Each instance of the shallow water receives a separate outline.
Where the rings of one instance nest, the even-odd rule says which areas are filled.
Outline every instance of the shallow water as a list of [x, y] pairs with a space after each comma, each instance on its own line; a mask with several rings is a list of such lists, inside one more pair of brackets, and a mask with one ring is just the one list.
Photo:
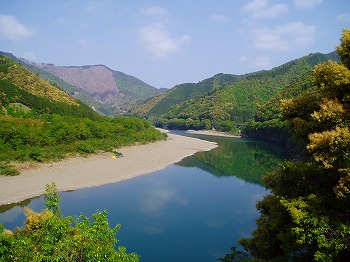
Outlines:
[[[141, 257], [141, 261], [213, 261], [229, 252], [232, 245], [237, 245], [237, 239], [250, 236], [252, 230], [256, 227], [255, 220], [259, 215], [255, 207], [256, 201], [260, 200], [267, 192], [261, 183], [262, 176], [276, 168], [286, 156], [277, 146], [256, 141], [237, 138], [216, 137], [192, 135], [204, 139], [217, 142], [219, 147], [209, 152], [200, 152], [162, 170], [143, 176], [122, 182], [98, 187], [60, 193], [61, 197], [61, 207], [64, 215], [76, 216], [82, 214], [89, 216], [98, 210], [108, 210], [108, 217], [111, 227], [118, 223], [123, 225], [117, 234], [119, 245], [126, 246], [128, 252], [137, 252]], [[27, 206], [38, 212], [44, 208], [44, 201], [41, 197], [13, 205], [0, 207], [0, 221], [9, 229], [22, 225], [24, 219], [23, 206]]]

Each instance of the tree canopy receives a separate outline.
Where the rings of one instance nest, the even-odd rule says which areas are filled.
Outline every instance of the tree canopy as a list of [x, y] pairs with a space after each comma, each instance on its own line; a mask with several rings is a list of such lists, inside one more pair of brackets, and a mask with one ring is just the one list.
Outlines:
[[313, 92], [305, 93], [295, 98], [282, 101], [282, 114], [287, 119], [293, 134], [303, 140], [308, 154], [302, 161], [294, 162], [286, 162], [282, 169], [265, 177], [264, 182], [266, 186], [273, 193], [266, 196], [256, 205], [261, 214], [257, 221], [258, 228], [252, 233], [252, 238], [243, 239], [239, 241], [252, 256], [254, 261], [349, 261], [350, 257], [350, 47], [350, 29], [344, 29], [341, 40], [341, 44], [336, 48], [343, 63], [329, 61], [314, 68], [315, 88]]

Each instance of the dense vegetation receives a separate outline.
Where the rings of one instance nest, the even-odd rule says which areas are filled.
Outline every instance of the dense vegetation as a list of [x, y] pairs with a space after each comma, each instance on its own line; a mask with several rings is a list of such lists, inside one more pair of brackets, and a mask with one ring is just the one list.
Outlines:
[[311, 54], [302, 58], [294, 60], [271, 70], [262, 71], [240, 76], [220, 74], [196, 84], [186, 84], [177, 86], [161, 96], [153, 99], [142, 106], [142, 110], [137, 111], [146, 115], [157, 125], [171, 129], [205, 129], [214, 128], [222, 131], [233, 132], [239, 132], [238, 127], [254, 119], [255, 114], [259, 107], [267, 102], [286, 87], [312, 70], [315, 65], [326, 61], [330, 59], [339, 61], [338, 55], [334, 52], [327, 55], [319, 54]]
[[[120, 113], [120, 109], [102, 102], [95, 98], [85, 90], [71, 85], [60, 78], [49, 72], [45, 71], [45, 67], [43, 68], [34, 63], [28, 61], [17, 57], [10, 53], [5, 53], [0, 51], [0, 55], [3, 55], [21, 65], [36, 75], [48, 81], [55, 86], [60, 88], [81, 102], [95, 109], [99, 114], [105, 115], [114, 116]], [[155, 88], [132, 76], [116, 71], [114, 71], [108, 68], [108, 70], [112, 71], [114, 77], [117, 85], [121, 92], [125, 95], [118, 103], [125, 109], [129, 109], [130, 106], [160, 94], [164, 92], [164, 90]]]
[[[262, 215], [257, 221], [258, 228], [253, 231], [252, 238], [239, 240], [240, 242], [252, 256], [252, 261], [350, 261], [350, 88], [350, 29], [344, 29], [340, 45], [336, 48], [342, 63], [330, 61], [315, 67], [314, 71], [315, 85], [313, 92], [305, 92], [292, 99], [285, 99], [282, 103], [282, 115], [288, 120], [288, 124], [293, 134], [303, 141], [308, 154], [303, 160], [296, 162], [286, 162], [282, 169], [265, 177], [264, 182], [266, 186], [272, 192], [256, 205]], [[243, 256], [233, 248], [234, 253], [226, 257], [229, 261], [234, 259], [234, 255]]]
[[27, 217], [22, 228], [18, 228], [13, 231], [7, 230], [0, 224], [0, 261], [139, 261], [138, 255], [134, 253], [127, 254], [125, 247], [119, 246], [116, 251], [115, 247], [118, 241], [115, 237], [120, 225], [110, 229], [107, 218], [107, 211], [97, 212], [91, 218], [81, 215], [75, 218], [71, 217], [64, 217], [60, 209], [60, 200], [55, 184], [51, 184], [46, 187], [45, 203], [48, 209], [38, 213], [26, 208], [25, 212]]
[[256, 138], [279, 144], [290, 149], [291, 150], [300, 152], [303, 147], [303, 143], [298, 142], [298, 138], [294, 137], [288, 126], [288, 122], [282, 115], [282, 111], [281, 111], [283, 99], [289, 99], [303, 94], [312, 93], [316, 91], [314, 84], [315, 77], [312, 71], [311, 71], [302, 77], [293, 82], [274, 96], [265, 104], [259, 107], [253, 119], [244, 125], [241, 131], [242, 135], [252, 138]]
[[41, 162], [53, 159], [59, 159], [70, 154], [86, 154], [95, 152], [99, 150], [111, 151], [115, 148], [136, 143], [144, 143], [165, 138], [164, 134], [150, 126], [148, 121], [132, 117], [121, 117], [110, 118], [101, 116], [85, 105], [77, 102], [61, 90], [31, 73], [21, 66], [4, 57], [0, 57], [0, 153], [0, 174], [14, 175], [18, 173], [14, 168], [5, 164], [10, 162], [37, 161]]
[[214, 89], [218, 89], [235, 82], [242, 77], [234, 75], [226, 74], [218, 74], [210, 78], [204, 80], [198, 83], [186, 83], [178, 85], [172, 88], [166, 93], [159, 96], [151, 99], [145, 103], [141, 104], [135, 108], [135, 113], [139, 115], [162, 115], [168, 112], [172, 107], [190, 99], [195, 99], [200, 97], [214, 90]]
[[78, 105], [76, 101], [64, 91], [51, 85], [49, 82], [26, 70], [20, 65], [0, 54], [0, 80], [5, 82], [7, 81], [12, 83], [16, 86], [20, 87], [34, 95], [38, 96], [43, 97], [50, 100], [50, 101], [67, 103], [73, 105]]

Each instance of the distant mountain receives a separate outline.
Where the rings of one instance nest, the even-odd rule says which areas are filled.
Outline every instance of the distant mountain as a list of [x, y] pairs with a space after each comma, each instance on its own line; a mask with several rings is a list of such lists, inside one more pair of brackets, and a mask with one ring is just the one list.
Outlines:
[[0, 54], [0, 110], [4, 110], [3, 105], [15, 104], [17, 108], [25, 108], [25, 111], [35, 109], [42, 113], [69, 115], [93, 119], [98, 118], [98, 114], [89, 107], [82, 103], [76, 100], [63, 90], [38, 76], [12, 60]]
[[[295, 81], [312, 70], [315, 65], [325, 62], [329, 60], [340, 61], [336, 51], [328, 54], [314, 53], [289, 62], [269, 70], [264, 70], [239, 76], [235, 75], [226, 75], [220, 74], [196, 84], [188, 84], [176, 86], [160, 96], [153, 98], [143, 105], [139, 105], [137, 109], [141, 108], [145, 110], [136, 110], [137, 113], [143, 114], [151, 118], [156, 119], [158, 125], [170, 128], [188, 128], [192, 129], [208, 127], [204, 120], [210, 120], [210, 123], [219, 129], [228, 131], [234, 129], [234, 126], [243, 124], [253, 119], [258, 108]], [[176, 101], [177, 96], [182, 98]], [[172, 95], [177, 92], [181, 94]]]
[[160, 115], [164, 114], [168, 112], [175, 106], [185, 101], [201, 97], [215, 90], [222, 88], [239, 80], [242, 79], [242, 76], [233, 75], [229, 74], [224, 74], [220, 73], [210, 78], [204, 80], [197, 83], [185, 83], [177, 85], [167, 91], [167, 92], [146, 101], [138, 105], [133, 108], [134, 113], [141, 115]]
[[129, 110], [130, 106], [160, 94], [165, 90], [155, 88], [132, 76], [111, 69], [103, 65], [71, 66], [56, 66], [52, 64], [35, 63], [22, 58], [17, 57], [9, 53], [1, 53], [4, 55], [20, 63], [29, 70], [47, 80], [57, 85], [74, 97], [85, 103], [100, 113], [106, 115], [114, 115], [124, 113]]

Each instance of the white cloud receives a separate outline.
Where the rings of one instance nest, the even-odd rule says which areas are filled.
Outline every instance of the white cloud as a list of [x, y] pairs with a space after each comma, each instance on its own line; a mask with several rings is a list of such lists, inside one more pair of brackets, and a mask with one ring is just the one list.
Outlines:
[[220, 14], [214, 14], [208, 17], [209, 22], [210, 21], [217, 22], [229, 22], [230, 20], [230, 18], [224, 15]]
[[147, 8], [141, 10], [142, 14], [146, 16], [152, 16], [150, 17], [161, 16], [166, 16], [168, 15], [168, 11], [165, 9], [161, 7], [155, 6]]
[[267, 56], [259, 56], [261, 57], [256, 57], [254, 61], [253, 62], [254, 67], [261, 69], [264, 69], [270, 66], [271, 62], [270, 63], [270, 58]]
[[258, 70], [265, 69], [269, 68], [271, 65], [270, 57], [266, 56], [248, 56], [242, 55], [238, 60], [243, 63], [247, 64], [250, 68], [255, 70], [258, 69]]
[[344, 14], [340, 14], [336, 17], [336, 21], [341, 22], [348, 22], [349, 24], [350, 20], [350, 13], [342, 13]]
[[324, 1], [322, 0], [294, 0], [294, 3], [296, 7], [306, 9], [311, 9], [318, 5], [319, 5]]
[[23, 54], [22, 57], [30, 61], [36, 61], [37, 59], [37, 54], [33, 52], [27, 52]]
[[0, 14], [0, 38], [7, 39], [8, 39], [12, 41], [19, 41], [32, 36], [35, 34], [35, 29], [30, 28], [22, 24], [13, 16]]
[[268, 0], [253, 0], [244, 6], [241, 10], [243, 12], [248, 14], [252, 17], [250, 18], [258, 19], [267, 18], [272, 19], [270, 18], [275, 18], [289, 12], [289, 7], [285, 4], [277, 4], [271, 5], [269, 6]]
[[181, 46], [192, 41], [189, 35], [184, 34], [178, 37], [174, 37], [170, 35], [168, 28], [171, 21], [170, 16], [167, 10], [161, 7], [154, 6], [141, 10], [141, 14], [146, 17], [150, 17], [152, 21], [147, 23], [139, 29], [139, 41], [142, 46], [151, 54], [153, 58], [157, 59], [166, 57], [173, 53], [175, 53], [180, 50]]
[[187, 35], [183, 35], [178, 38], [172, 38], [169, 34], [164, 24], [157, 23], [155, 24], [150, 24], [145, 26], [140, 29], [140, 37], [139, 39], [142, 45], [151, 53], [153, 58], [162, 58], [166, 57], [171, 54], [177, 52], [183, 44], [189, 43], [192, 39]]
[[315, 26], [310, 26], [306, 25], [301, 22], [293, 22], [285, 25], [275, 26], [271, 28], [265, 27], [258, 27], [251, 29], [250, 34], [252, 41], [252, 46], [259, 49], [275, 50], [280, 51], [292, 50], [293, 49], [303, 47], [313, 42], [315, 35], [316, 30]]

